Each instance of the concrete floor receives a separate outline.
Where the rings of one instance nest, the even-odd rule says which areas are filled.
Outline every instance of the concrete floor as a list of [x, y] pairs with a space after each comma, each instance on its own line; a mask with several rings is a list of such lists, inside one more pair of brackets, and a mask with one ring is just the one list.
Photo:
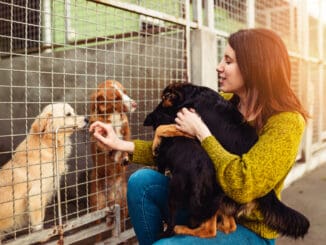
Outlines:
[[296, 240], [283, 237], [279, 238], [276, 243], [278, 245], [322, 245], [326, 244], [326, 164], [323, 164], [307, 174], [306, 174], [301, 178], [293, 183], [282, 192], [282, 200], [288, 205], [303, 213], [310, 221], [310, 228], [308, 233], [304, 239], [298, 239]]

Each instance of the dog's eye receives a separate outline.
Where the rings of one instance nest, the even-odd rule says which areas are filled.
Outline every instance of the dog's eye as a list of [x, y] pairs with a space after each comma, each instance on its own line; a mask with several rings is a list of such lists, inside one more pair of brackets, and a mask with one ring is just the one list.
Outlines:
[[71, 116], [71, 113], [69, 112], [65, 114], [67, 115], [65, 116]]
[[171, 99], [173, 95], [173, 94], [169, 92], [168, 92], [164, 94], [163, 93], [162, 99], [164, 100]]
[[173, 100], [177, 97], [176, 94], [168, 92], [169, 93], [164, 94], [162, 97], [163, 100]]

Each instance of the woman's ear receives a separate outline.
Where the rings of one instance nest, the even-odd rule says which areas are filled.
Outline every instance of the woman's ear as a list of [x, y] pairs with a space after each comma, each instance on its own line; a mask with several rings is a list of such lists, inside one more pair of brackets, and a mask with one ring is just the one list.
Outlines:
[[36, 134], [44, 133], [47, 129], [47, 128], [50, 123], [50, 118], [52, 115], [51, 113], [47, 113], [44, 115], [42, 114], [37, 117], [33, 123], [31, 127], [31, 128], [30, 132]]

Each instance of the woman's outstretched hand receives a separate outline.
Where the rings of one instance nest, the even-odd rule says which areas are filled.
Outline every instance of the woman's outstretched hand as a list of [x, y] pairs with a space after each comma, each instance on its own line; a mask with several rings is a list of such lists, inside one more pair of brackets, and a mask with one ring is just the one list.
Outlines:
[[200, 141], [201, 141], [212, 134], [206, 125], [195, 111], [196, 110], [192, 109], [182, 108], [177, 114], [175, 121], [177, 125], [176, 126], [177, 129], [183, 132], [196, 137]]
[[118, 137], [113, 128], [111, 124], [105, 123], [98, 121], [96, 121], [90, 125], [89, 132], [93, 132], [93, 136], [102, 143], [108, 147], [115, 150], [126, 151], [130, 153], [134, 152], [134, 143], [132, 142], [123, 140]]

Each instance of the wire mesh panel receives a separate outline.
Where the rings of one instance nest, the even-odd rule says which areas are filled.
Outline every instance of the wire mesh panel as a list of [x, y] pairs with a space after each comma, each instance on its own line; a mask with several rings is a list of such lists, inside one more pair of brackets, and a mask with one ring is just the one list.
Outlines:
[[[322, 111], [322, 115], [323, 117], [322, 124], [322, 130], [324, 133], [324, 139], [326, 136], [325, 137], [326, 127], [326, 106], [325, 108], [326, 102], [326, 96], [322, 96], [322, 105], [325, 105], [321, 107]], [[325, 95], [326, 93], [326, 84], [324, 83], [323, 82], [322, 90], [322, 94]], [[323, 65], [323, 79], [325, 79], [326, 69], [326, 65]]]
[[309, 69], [310, 81], [309, 86], [311, 86], [311, 93], [313, 104], [313, 113], [314, 117], [313, 124], [313, 135], [312, 139], [313, 143], [318, 143], [320, 135], [320, 126], [319, 128], [320, 122], [320, 116], [317, 115], [321, 115], [321, 110], [319, 102], [321, 98], [320, 97], [320, 92], [319, 94], [320, 88], [318, 66], [317, 64], [311, 64], [309, 65]]
[[3, 53], [2, 52], [2, 56], [8, 55], [8, 52], [13, 51], [19, 52], [26, 48], [30, 49], [37, 48], [40, 40], [40, 5], [40, 1], [14, 1], [6, 0], [0, 2], [0, 33], [1, 37], [0, 42], [0, 49]]
[[216, 29], [230, 33], [242, 28], [245, 28], [247, 23], [247, 5], [246, 1], [237, 1], [221, 0], [218, 0], [214, 1], [214, 8], [215, 14], [214, 12], [215, 20], [215, 27]]
[[317, 57], [319, 56], [318, 43], [318, 19], [311, 17], [309, 19], [309, 55], [312, 57]]
[[296, 12], [297, 14], [297, 9], [295, 6], [291, 5], [289, 1], [277, 0], [275, 1], [257, 0], [255, 4], [256, 14], [256, 22], [257, 26], [264, 27], [271, 29], [275, 31], [280, 35], [287, 46], [291, 51], [297, 50], [298, 41], [297, 38], [297, 17]]
[[[131, 228], [126, 207], [116, 200], [123, 194], [119, 185], [123, 185], [119, 171], [118, 159], [111, 157], [113, 153], [94, 146], [94, 141], [84, 124], [84, 118], [100, 120], [103, 116], [120, 115], [117, 121], [112, 121], [114, 127], [121, 128], [120, 116], [127, 120], [132, 138], [152, 139], [152, 129], [141, 126], [146, 114], [158, 104], [162, 88], [172, 81], [182, 82], [187, 80], [185, 45], [185, 26], [177, 24], [133, 11], [136, 6], [159, 11], [180, 18], [184, 16], [184, 1], [167, 1], [164, 5], [159, 1], [124, 1], [127, 5], [127, 10], [89, 1], [0, 1], [1, 34], [0, 39], [1, 48], [0, 83], [0, 108], [2, 112], [0, 118], [0, 144], [1, 176], [5, 175], [12, 176], [4, 181], [0, 180], [0, 186], [4, 199], [0, 199], [0, 207], [10, 207], [13, 211], [7, 215], [0, 214], [1, 223], [11, 219], [11, 224], [1, 229], [2, 243], [32, 243], [46, 240], [50, 243], [60, 239], [68, 244], [87, 239], [87, 245], [99, 239], [103, 240]], [[100, 107], [108, 108], [119, 103], [119, 98], [97, 97], [100, 92], [98, 86], [107, 80], [119, 82], [137, 106], [136, 111], [99, 111]], [[127, 178], [138, 166], [130, 163], [123, 171]], [[41, 211], [39, 222], [33, 220], [34, 209]], [[16, 185], [21, 186], [24, 198], [18, 196]], [[21, 210], [16, 208], [22, 201], [27, 203]], [[105, 197], [104, 206], [98, 207], [101, 197]], [[112, 88], [107, 84], [101, 89], [107, 92]], [[105, 167], [98, 167], [99, 161], [104, 161]], [[118, 84], [114, 82], [114, 91], [125, 91], [117, 89]], [[44, 147], [43, 138], [51, 139]], [[108, 173], [112, 175], [96, 175], [101, 171]], [[34, 208], [31, 200], [40, 204]], [[44, 126], [43, 121], [49, 122], [50, 127]], [[31, 192], [36, 185], [39, 191]], [[61, 125], [53, 125], [60, 119]], [[31, 138], [37, 141], [37, 144], [31, 143]], [[104, 189], [99, 189], [99, 185], [105, 185]], [[34, 177], [33, 170], [38, 173]], [[33, 126], [38, 125], [39, 131]], [[23, 145], [17, 148], [22, 141]], [[96, 234], [103, 233], [101, 237]]]
[[217, 40], [217, 59], [219, 63], [222, 59], [224, 55], [224, 51], [227, 44], [227, 39], [224, 37], [218, 37]]
[[[323, 26], [322, 31], [323, 32], [322, 35], [323, 40], [326, 40], [326, 26]], [[326, 48], [323, 48], [322, 56], [324, 60], [326, 56]]]
[[171, 15], [175, 17], [182, 18], [185, 16], [185, 1], [181, 0], [164, 0], [166, 1], [158, 0], [123, 0], [122, 2], [132, 3], [133, 4], [163, 13]]
[[291, 86], [292, 88], [295, 92], [298, 97], [302, 97], [301, 96], [300, 90], [301, 92], [300, 85], [300, 61], [299, 59], [294, 57], [290, 57], [291, 65]]

